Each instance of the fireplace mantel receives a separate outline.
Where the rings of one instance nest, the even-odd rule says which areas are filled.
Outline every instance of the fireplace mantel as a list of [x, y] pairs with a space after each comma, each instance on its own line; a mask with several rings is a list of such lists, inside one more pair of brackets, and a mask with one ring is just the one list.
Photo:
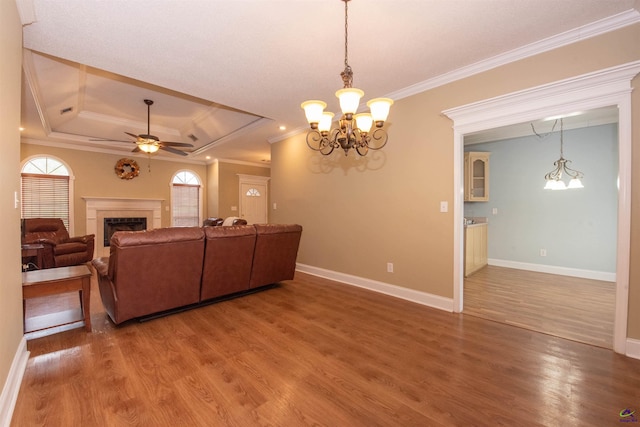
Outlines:
[[[105, 216], [113, 217], [146, 216], [147, 220], [147, 227], [150, 229], [161, 227], [161, 210], [163, 199], [107, 197], [96, 197], [85, 196], [81, 197], [86, 201], [86, 234], [96, 234], [94, 253], [94, 257], [104, 256], [108, 255], [108, 248], [105, 250], [101, 237], [104, 230], [102, 223]], [[135, 215], [131, 214], [135, 211]]]

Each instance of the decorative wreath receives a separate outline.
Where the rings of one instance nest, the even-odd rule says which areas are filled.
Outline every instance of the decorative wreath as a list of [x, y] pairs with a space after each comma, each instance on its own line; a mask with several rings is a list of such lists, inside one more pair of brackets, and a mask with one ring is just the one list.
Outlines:
[[140, 169], [136, 161], [131, 159], [123, 158], [116, 163], [114, 169], [116, 174], [119, 178], [127, 180], [131, 180], [139, 175]]

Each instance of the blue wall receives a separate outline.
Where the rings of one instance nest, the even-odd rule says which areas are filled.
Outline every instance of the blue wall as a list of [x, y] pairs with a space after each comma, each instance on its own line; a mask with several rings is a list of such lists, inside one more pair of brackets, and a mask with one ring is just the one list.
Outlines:
[[[564, 157], [572, 162], [569, 166], [584, 173], [583, 183], [586, 188], [560, 191], [542, 190], [545, 184], [544, 175], [554, 169], [553, 162], [559, 158], [560, 134], [556, 132], [542, 141], [536, 135], [466, 146], [465, 151], [490, 151], [490, 202], [465, 203], [465, 217], [487, 217], [489, 222], [488, 253], [490, 260], [508, 261], [612, 273], [616, 272], [618, 148], [617, 123], [564, 131]], [[540, 249], [546, 249], [547, 257], [540, 256]], [[492, 214], [492, 208], [497, 208], [497, 215]]]

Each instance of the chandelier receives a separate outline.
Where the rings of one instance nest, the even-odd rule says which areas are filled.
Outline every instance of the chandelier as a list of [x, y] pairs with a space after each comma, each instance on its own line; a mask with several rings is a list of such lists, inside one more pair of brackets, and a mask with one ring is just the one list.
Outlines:
[[[345, 4], [345, 56], [344, 61], [345, 67], [341, 74], [344, 87], [335, 93], [339, 101], [342, 112], [337, 128], [331, 129], [334, 114], [330, 112], [323, 112], [327, 105], [324, 101], [314, 100], [305, 101], [301, 104], [311, 128], [306, 137], [307, 145], [312, 149], [324, 155], [329, 155], [337, 148], [342, 148], [347, 156], [352, 147], [361, 156], [367, 155], [369, 149], [378, 150], [385, 146], [388, 138], [387, 134], [383, 127], [393, 101], [388, 98], [378, 98], [370, 100], [367, 104], [371, 112], [367, 113], [356, 114], [361, 98], [365, 94], [362, 90], [352, 87], [353, 77], [353, 72], [348, 63], [348, 4], [349, 0], [342, 0]], [[375, 130], [370, 131], [375, 122]]]
[[[581, 181], [583, 177], [583, 173], [579, 171], [572, 169], [566, 165], [572, 161], [564, 159], [563, 154], [563, 120], [561, 117], [560, 122], [560, 158], [554, 162], [555, 169], [545, 175], [546, 184], [544, 189], [559, 190], [582, 188], [584, 187]], [[568, 186], [562, 180], [563, 174], [566, 174], [570, 179]]]

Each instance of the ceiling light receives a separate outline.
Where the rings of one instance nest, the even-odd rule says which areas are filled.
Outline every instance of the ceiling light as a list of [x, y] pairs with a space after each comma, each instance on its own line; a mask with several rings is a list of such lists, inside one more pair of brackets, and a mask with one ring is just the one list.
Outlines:
[[[387, 134], [383, 127], [394, 100], [387, 98], [377, 98], [369, 101], [367, 105], [372, 113], [355, 114], [359, 106], [360, 98], [365, 94], [362, 90], [352, 87], [353, 73], [348, 63], [348, 4], [349, 0], [342, 0], [345, 4], [345, 69], [341, 74], [344, 87], [336, 92], [342, 112], [338, 128], [331, 129], [332, 121], [334, 114], [329, 112], [323, 112], [327, 105], [324, 101], [314, 100], [306, 101], [301, 104], [311, 128], [306, 137], [307, 144], [312, 149], [324, 155], [330, 155], [335, 148], [342, 148], [347, 156], [350, 149], [354, 148], [359, 155], [363, 156], [367, 154], [369, 149], [378, 150], [385, 146], [388, 138]], [[374, 122], [376, 128], [371, 134], [370, 130]]]
[[[563, 158], [563, 119], [560, 119], [560, 158], [554, 162], [555, 169], [545, 175], [546, 184], [544, 189], [559, 190], [582, 188], [584, 187], [581, 181], [583, 177], [583, 173], [579, 171], [572, 169], [567, 166], [567, 164], [572, 162]], [[565, 174], [572, 179], [570, 179], [568, 186], [562, 180], [563, 174]]]
[[138, 148], [142, 151], [149, 154], [152, 154], [158, 151], [160, 147], [159, 146], [157, 141], [152, 139], [148, 139], [144, 140], [140, 139], [142, 140], [137, 141]]
[[279, 130], [283, 131], [286, 130], [286, 126], [282, 125], [280, 127], [279, 125]]

